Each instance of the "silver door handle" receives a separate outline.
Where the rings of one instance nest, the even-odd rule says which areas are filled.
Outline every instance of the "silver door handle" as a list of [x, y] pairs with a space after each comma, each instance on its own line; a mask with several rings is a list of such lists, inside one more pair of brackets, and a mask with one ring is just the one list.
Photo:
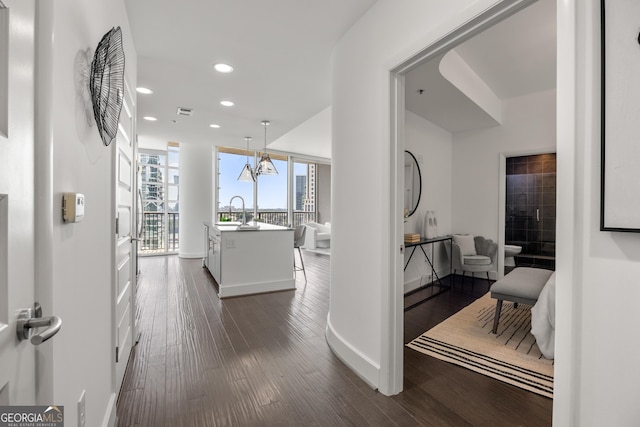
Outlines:
[[[17, 336], [20, 341], [30, 339], [33, 345], [39, 345], [53, 337], [61, 328], [62, 322], [59, 316], [41, 317], [42, 312], [39, 304], [37, 302], [34, 308], [23, 309], [19, 314], [16, 329]], [[48, 327], [43, 331], [34, 335], [33, 334], [33, 329], [43, 327]]]

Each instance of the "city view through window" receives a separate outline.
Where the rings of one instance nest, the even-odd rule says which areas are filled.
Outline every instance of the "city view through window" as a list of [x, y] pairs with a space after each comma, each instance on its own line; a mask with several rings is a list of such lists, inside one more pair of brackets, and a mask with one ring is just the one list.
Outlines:
[[140, 150], [138, 164], [139, 175], [138, 179], [140, 192], [139, 217], [140, 237], [139, 252], [143, 254], [176, 253], [179, 247], [179, 147], [171, 144], [166, 151], [152, 151]]
[[[286, 157], [271, 156], [273, 163], [278, 171], [278, 175], [266, 176], [259, 176], [256, 184], [237, 180], [239, 174], [247, 160], [246, 155], [228, 152], [221, 150], [218, 154], [219, 175], [218, 206], [218, 221], [230, 220], [240, 222], [242, 214], [242, 202], [236, 198], [230, 207], [229, 202], [233, 196], [239, 195], [244, 199], [247, 221], [255, 220], [277, 225], [290, 226], [295, 226], [316, 220], [316, 163], [293, 161], [293, 187], [291, 191], [291, 210], [289, 209], [288, 176], [288, 163]], [[257, 207], [254, 202], [254, 184], [257, 190]], [[249, 157], [249, 161], [253, 166], [253, 151]], [[292, 211], [293, 218], [288, 217]]]
[[[222, 149], [218, 154], [218, 206], [217, 221], [240, 221], [242, 217], [242, 202], [236, 198], [230, 207], [229, 202], [234, 196], [239, 195], [244, 199], [247, 222], [254, 220], [272, 224], [292, 227], [314, 221], [317, 217], [317, 164], [298, 160], [289, 163], [287, 157], [279, 155], [271, 156], [274, 164], [278, 171], [278, 175], [258, 177], [257, 183], [237, 181], [239, 174], [247, 160], [246, 153], [227, 152]], [[179, 192], [179, 145], [169, 145], [166, 151], [148, 150], [140, 150], [138, 157], [139, 207], [139, 252], [143, 255], [150, 255], [176, 253], [179, 248], [179, 217], [180, 213]], [[288, 189], [288, 164], [292, 165], [292, 188]], [[253, 151], [249, 157], [250, 164], [254, 164]], [[254, 185], [257, 196], [257, 207], [254, 199]]]

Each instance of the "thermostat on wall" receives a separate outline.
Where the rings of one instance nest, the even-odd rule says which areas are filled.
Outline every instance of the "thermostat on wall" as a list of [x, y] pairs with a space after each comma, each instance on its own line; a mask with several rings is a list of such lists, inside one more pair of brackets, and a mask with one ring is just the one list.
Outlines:
[[78, 222], [82, 221], [84, 217], [84, 212], [85, 198], [83, 194], [79, 193], [63, 193], [63, 199], [62, 204], [63, 220], [65, 223], [69, 223]]

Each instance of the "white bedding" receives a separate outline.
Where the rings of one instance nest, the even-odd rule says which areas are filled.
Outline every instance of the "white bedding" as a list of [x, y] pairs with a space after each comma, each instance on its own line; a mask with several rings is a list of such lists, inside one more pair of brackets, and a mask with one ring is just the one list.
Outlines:
[[553, 272], [546, 283], [541, 292], [536, 303], [531, 309], [532, 317], [532, 327], [531, 332], [534, 336], [539, 347], [543, 355], [549, 359], [554, 359], [555, 322], [555, 272]]

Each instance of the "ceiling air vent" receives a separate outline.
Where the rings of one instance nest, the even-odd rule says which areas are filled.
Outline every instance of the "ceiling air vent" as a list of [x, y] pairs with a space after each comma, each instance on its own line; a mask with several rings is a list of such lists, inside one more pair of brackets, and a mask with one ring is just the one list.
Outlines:
[[193, 114], [193, 109], [189, 108], [179, 107], [177, 109], [177, 113], [178, 115], [187, 116], [192, 116]]

